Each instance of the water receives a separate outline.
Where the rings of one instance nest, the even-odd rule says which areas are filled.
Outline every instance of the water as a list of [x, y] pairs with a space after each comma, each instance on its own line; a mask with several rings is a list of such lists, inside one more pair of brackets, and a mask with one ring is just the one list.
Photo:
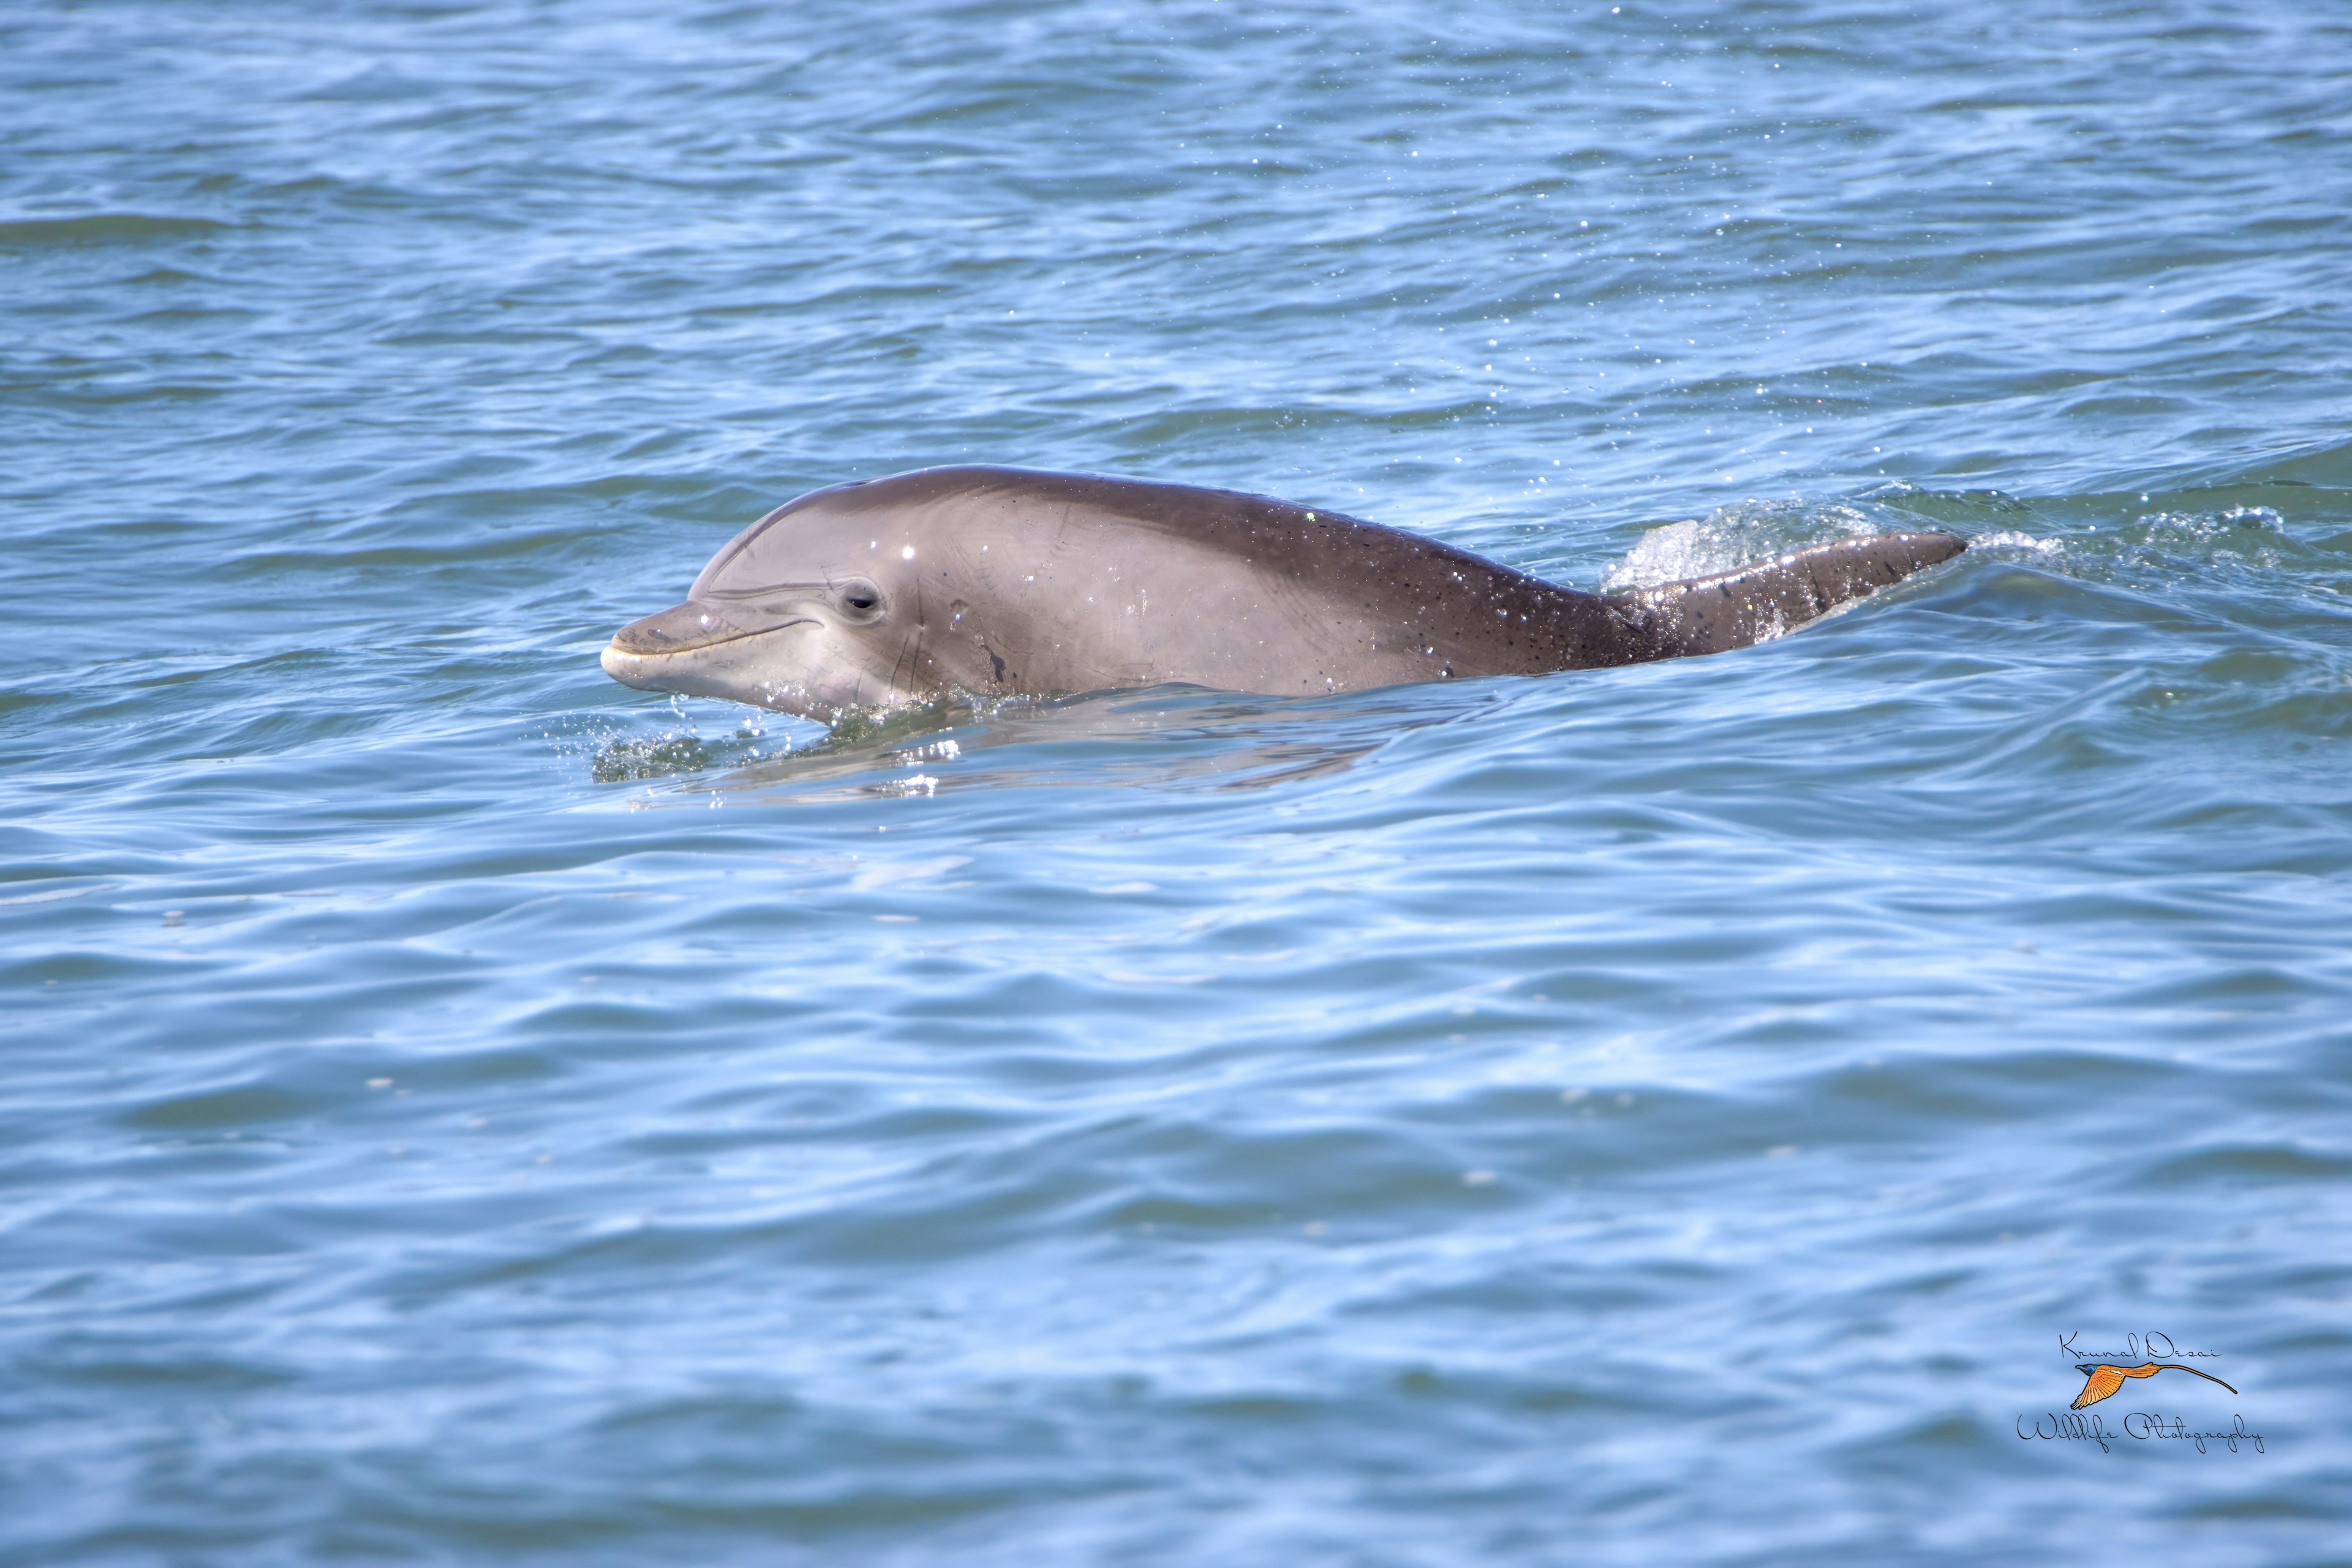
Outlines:
[[[2059, 1552], [2344, 1562], [2352, 932], [2352, 447], [2344, 421], [2352, 288], [2352, 32], [2336, 8], [2030, 3], [2008, 7], [1139, 5], [166, 6], [15, 7], [0, 24], [0, 455], [11, 657], [0, 700], [0, 1558], [9, 1563], [2028, 1563]], [[1961, 561], [1787, 641], [1707, 660], [1286, 700], [1173, 689], [916, 715], [853, 731], [619, 689], [594, 655], [761, 510], [813, 486], [955, 459], [1078, 468], [1263, 490], [1419, 529], [1577, 585], [1658, 579], [1853, 531], [1934, 523], [1977, 539]], [[2110, 1440], [2053, 1436], [2089, 1360], [2149, 1355], [2231, 1383], [2166, 1371], [2091, 1411]], [[2261, 1446], [2149, 1436], [2145, 1412]]]

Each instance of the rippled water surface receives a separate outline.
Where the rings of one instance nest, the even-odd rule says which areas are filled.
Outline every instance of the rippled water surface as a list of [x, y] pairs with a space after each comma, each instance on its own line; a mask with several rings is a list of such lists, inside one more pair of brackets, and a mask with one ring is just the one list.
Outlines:
[[[0, 15], [0, 1558], [9, 1563], [1445, 1563], [2346, 1562], [2352, 1071], [2352, 22], [2335, 5], [175, 5], [128, 0]], [[1174, 689], [908, 715], [845, 730], [614, 686], [595, 654], [764, 509], [814, 486], [953, 460], [1084, 469], [1265, 491], [1420, 530], [1579, 586], [1666, 579], [1870, 528], [1948, 526], [1976, 542], [1965, 557], [1796, 637], [1716, 658], [1288, 700]], [[2157, 1358], [2222, 1378], [2164, 1371], [2065, 1424], [2088, 1361]]]

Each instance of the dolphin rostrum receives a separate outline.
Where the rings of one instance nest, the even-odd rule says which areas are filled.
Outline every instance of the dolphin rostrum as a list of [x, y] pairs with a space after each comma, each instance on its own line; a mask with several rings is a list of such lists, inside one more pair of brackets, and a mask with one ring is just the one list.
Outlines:
[[736, 700], [827, 721], [852, 708], [887, 707], [962, 692], [982, 696], [1072, 692], [1178, 682], [1255, 693], [1317, 693], [1423, 680], [1603, 667], [1738, 648], [1783, 634], [1967, 548], [1961, 538], [1933, 531], [1839, 540], [1715, 575], [1606, 595], [1564, 589], [1433, 540], [1268, 497], [1153, 482], [987, 467], [950, 467], [822, 489], [782, 505], [738, 535], [700, 572], [683, 604], [623, 627], [601, 656], [604, 670], [630, 687]]

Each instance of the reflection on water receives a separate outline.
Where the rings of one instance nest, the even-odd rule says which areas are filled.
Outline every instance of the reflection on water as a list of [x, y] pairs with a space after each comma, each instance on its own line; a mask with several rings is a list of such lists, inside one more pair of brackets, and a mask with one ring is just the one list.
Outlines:
[[[1030, 785], [1254, 789], [1338, 773], [1403, 731], [1450, 721], [1453, 714], [1403, 690], [1303, 699], [1255, 697], [1178, 686], [1059, 698], [938, 704], [869, 717], [845, 735], [841, 725], [796, 748], [758, 751], [766, 736], [738, 731], [744, 748], [733, 755], [688, 735], [608, 741], [593, 763], [597, 783], [680, 776], [679, 794], [750, 792], [758, 801], [834, 800], [859, 794], [933, 794], [941, 789]], [[623, 770], [639, 757], [676, 764]], [[730, 704], [706, 703], [695, 707], [740, 711]]]

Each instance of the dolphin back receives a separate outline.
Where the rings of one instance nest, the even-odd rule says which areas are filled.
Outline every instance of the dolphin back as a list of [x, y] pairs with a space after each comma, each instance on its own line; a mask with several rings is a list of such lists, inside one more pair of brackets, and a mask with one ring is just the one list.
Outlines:
[[1899, 532], [1835, 542], [1801, 549], [1734, 571], [1608, 595], [1651, 645], [1650, 658], [1723, 652], [1772, 639], [1966, 550], [1965, 540], [1942, 532]]

